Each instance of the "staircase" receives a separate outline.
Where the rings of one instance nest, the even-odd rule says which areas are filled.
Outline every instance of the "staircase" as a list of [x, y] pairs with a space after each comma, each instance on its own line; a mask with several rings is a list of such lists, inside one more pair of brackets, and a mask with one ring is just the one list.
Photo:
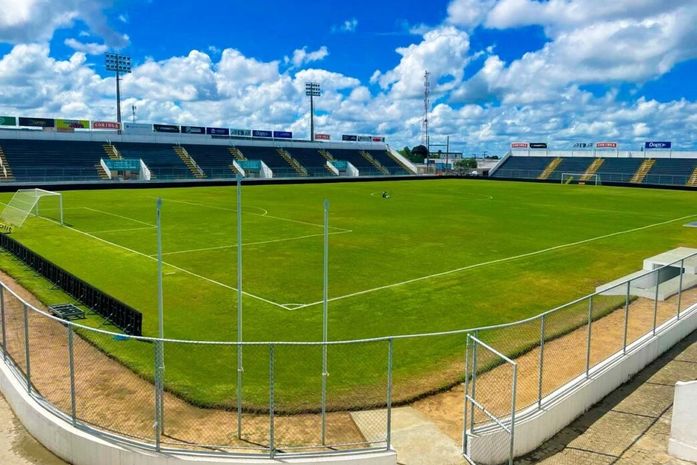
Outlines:
[[580, 181], [585, 182], [589, 180], [599, 169], [603, 164], [605, 160], [602, 158], [596, 158], [586, 170], [584, 174], [581, 176]]
[[236, 176], [240, 176], [244, 177], [246, 175], [238, 170], [235, 166], [234, 164], [230, 164], [228, 167]]
[[335, 160], [335, 159], [331, 153], [326, 150], [322, 149], [318, 151], [326, 160], [330, 162]]
[[538, 177], [537, 179], [544, 180], [548, 179], [551, 175], [556, 169], [562, 161], [561, 157], [557, 157], [551, 161]]
[[360, 153], [363, 157], [366, 160], [370, 163], [380, 172], [385, 175], [389, 175], [390, 174], [389, 170], [376, 159], [369, 153], [366, 151], [361, 150]]
[[14, 181], [15, 179], [8, 161], [7, 160], [2, 147], [0, 147], [0, 181], [8, 181], [6, 182]]
[[198, 165], [185, 148], [179, 145], [173, 147], [174, 150], [190, 171], [196, 179], [202, 179], [208, 177], [205, 173]]
[[630, 181], [631, 183], [635, 183], [637, 184], [642, 183], [648, 173], [651, 169], [655, 163], [655, 159], [646, 159], [640, 166]]
[[107, 155], [111, 160], [115, 160], [122, 159], [122, 157], [115, 146], [110, 143], [108, 143], [103, 145], [104, 150]]
[[234, 158], [238, 161], [242, 161], [247, 160], [247, 159], [241, 151], [236, 147], [228, 147], [228, 150], [233, 157]]
[[97, 173], [100, 179], [104, 180], [108, 180], [110, 179], [108, 175], [102, 166], [101, 163], [98, 163], [94, 165], [97, 171]]
[[687, 183], [688, 186], [697, 186], [697, 168], [695, 168], [692, 173]]
[[304, 177], [308, 176], [308, 172], [306, 168], [301, 165], [296, 159], [292, 157], [288, 151], [282, 148], [277, 148], [277, 153], [296, 171], [298, 175]]

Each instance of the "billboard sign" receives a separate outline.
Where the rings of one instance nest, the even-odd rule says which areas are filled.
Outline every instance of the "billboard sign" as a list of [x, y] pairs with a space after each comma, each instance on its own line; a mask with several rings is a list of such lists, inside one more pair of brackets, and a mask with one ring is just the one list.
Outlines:
[[55, 127], [58, 129], [89, 129], [90, 125], [88, 120], [79, 120], [59, 119], [55, 119]]
[[44, 118], [20, 117], [19, 118], [19, 126], [39, 127], [46, 128], [55, 128], [55, 119]]
[[120, 129], [120, 126], [118, 122], [93, 121], [92, 124], [92, 128], [95, 129], [109, 129], [116, 130]]
[[364, 142], [369, 142], [373, 139], [369, 136], [358, 136], [357, 139], [357, 141]]
[[573, 148], [578, 149], [591, 149], [595, 146], [594, 145], [593, 143], [582, 142], [584, 143], [575, 143], [573, 144]]
[[273, 137], [275, 138], [279, 138], [292, 139], [292, 132], [288, 131], [273, 131]]
[[252, 130], [252, 137], [263, 138], [271, 138], [274, 136], [273, 135], [272, 131], [262, 130]]
[[595, 145], [596, 148], [609, 149], [616, 149], [619, 145], [615, 142], [597, 142]]
[[315, 133], [315, 140], [331, 140], [331, 136], [328, 134], [319, 133]]
[[222, 135], [227, 136], [231, 133], [230, 132], [228, 128], [219, 128], [207, 127], [206, 130], [206, 134], [213, 135]]
[[181, 126], [181, 133], [186, 134], [205, 135], [206, 131], [205, 132], [205, 127], [191, 126]]
[[527, 149], [529, 148], [529, 144], [526, 142], [515, 142], [511, 143], [511, 148], [514, 149]]
[[548, 148], [548, 144], [546, 143], [530, 143], [529, 146], [530, 149], [546, 149]]
[[672, 142], [670, 141], [648, 141], [644, 144], [645, 149], [671, 149], [672, 147]]
[[0, 116], [0, 126], [16, 126], [17, 124], [17, 119], [16, 117], [6, 116]]
[[153, 128], [155, 132], [176, 133], [180, 133], [180, 129], [179, 126], [175, 125], [155, 124], [154, 123]]
[[230, 135], [234, 136], [243, 137], [251, 137], [252, 135], [252, 131], [247, 129], [236, 129], [232, 128], [234, 129], [230, 129]]
[[124, 123], [124, 128], [127, 133], [136, 134], [150, 134], [153, 130], [152, 125], [144, 123], [129, 123]]
[[358, 140], [358, 136], [354, 135], [342, 135], [342, 141], [356, 141]]
[[385, 142], [385, 137], [379, 136], [373, 136], [372, 138], [372, 142]]

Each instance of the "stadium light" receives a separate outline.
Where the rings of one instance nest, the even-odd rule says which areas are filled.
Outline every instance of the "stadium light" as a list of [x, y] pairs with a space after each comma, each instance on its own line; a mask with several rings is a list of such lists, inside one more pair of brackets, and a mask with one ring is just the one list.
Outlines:
[[132, 68], [131, 65], [131, 57], [122, 55], [115, 53], [105, 53], [105, 66], [107, 71], [114, 71], [116, 74], [116, 87], [117, 109], [117, 121], [120, 125], [122, 121], [121, 116], [120, 91], [120, 74], [125, 73], [130, 73]]
[[311, 141], [315, 141], [314, 128], [314, 97], [318, 97], [321, 95], [320, 84], [313, 82], [306, 82], [305, 87], [305, 95], [310, 97], [310, 131]]

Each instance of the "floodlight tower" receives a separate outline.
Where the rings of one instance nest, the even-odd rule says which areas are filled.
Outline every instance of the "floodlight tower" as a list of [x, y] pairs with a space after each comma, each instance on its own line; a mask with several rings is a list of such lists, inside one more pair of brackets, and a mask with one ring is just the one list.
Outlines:
[[319, 97], [321, 94], [320, 87], [320, 83], [310, 82], [306, 82], [305, 87], [305, 95], [310, 97], [310, 131], [311, 141], [315, 141], [314, 126], [314, 97]]
[[431, 91], [430, 78], [430, 72], [426, 70], [424, 74], [424, 114], [422, 122], [421, 144], [427, 147], [430, 152], [430, 148], [429, 125], [428, 116], [430, 109], [430, 95]]
[[116, 74], [116, 88], [117, 110], [117, 121], [120, 125], [122, 121], [121, 114], [120, 89], [120, 73], [131, 73], [131, 57], [122, 55], [115, 53], [105, 53], [105, 66], [108, 71], [114, 71]]

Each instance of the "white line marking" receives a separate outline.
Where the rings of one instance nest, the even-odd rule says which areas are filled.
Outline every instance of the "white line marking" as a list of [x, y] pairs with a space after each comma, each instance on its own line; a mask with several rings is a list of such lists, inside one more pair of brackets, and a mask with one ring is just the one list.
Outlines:
[[[552, 251], [575, 246], [607, 238], [639, 231], [691, 218], [697, 217], [697, 214], [686, 216], [644, 226], [607, 234], [570, 243], [555, 246], [535, 251], [474, 264], [433, 274], [419, 277], [396, 283], [381, 286], [327, 299], [330, 301], [335, 301], [383, 290], [433, 278], [494, 264], [530, 257]], [[323, 303], [323, 301], [316, 301], [293, 309], [299, 309], [316, 305]]]
[[92, 231], [85, 231], [91, 234], [107, 233], [122, 232], [134, 231], [145, 230], [152, 230], [156, 228], [155, 226], [146, 226], [142, 227], [135, 228], [115, 229], [110, 230]]
[[[279, 239], [243, 243], [242, 246], [260, 245], [265, 244], [282, 242], [317, 237], [322, 237], [324, 233], [315, 234]], [[205, 251], [218, 250], [237, 247], [236, 243], [231, 245], [226, 245], [203, 248], [185, 250], [162, 253], [164, 255], [171, 255], [189, 253]], [[330, 235], [346, 234], [352, 232], [350, 229], [346, 231], [339, 231], [327, 233]], [[150, 256], [156, 256], [156, 253]]]
[[153, 227], [155, 227], [155, 225], [143, 221], [128, 217], [104, 211], [101, 210], [88, 207], [81, 207], [84, 209], [103, 214], [112, 216], [131, 221], [139, 223], [145, 225]]

